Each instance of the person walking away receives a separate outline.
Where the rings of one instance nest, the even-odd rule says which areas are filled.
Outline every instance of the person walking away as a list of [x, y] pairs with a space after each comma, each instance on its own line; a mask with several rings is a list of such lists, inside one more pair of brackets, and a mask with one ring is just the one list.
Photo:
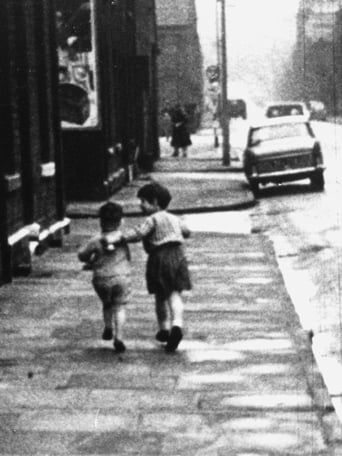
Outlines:
[[166, 342], [165, 351], [170, 352], [175, 351], [183, 337], [183, 302], [181, 296], [182, 291], [191, 289], [191, 283], [186, 256], [183, 248], [184, 238], [190, 237], [190, 231], [180, 218], [168, 212], [167, 208], [171, 200], [171, 195], [168, 189], [158, 183], [154, 182], [145, 185], [139, 189], [137, 195], [141, 202], [141, 209], [147, 216], [146, 220], [140, 225], [124, 233], [123, 238], [126, 242], [137, 242], [142, 241], [148, 256], [146, 268], [146, 280], [148, 292], [155, 296], [155, 308], [159, 329], [155, 337], [160, 342]]
[[181, 105], [177, 104], [175, 108], [171, 113], [172, 129], [172, 133], [171, 146], [174, 148], [173, 157], [179, 157], [179, 149], [181, 149], [185, 158], [187, 155], [187, 148], [192, 144], [189, 133], [187, 128], [188, 118], [184, 109]]
[[101, 206], [99, 213], [101, 232], [90, 240], [87, 244], [78, 251], [78, 257], [80, 261], [90, 264], [93, 271], [93, 276], [92, 283], [95, 291], [102, 302], [104, 329], [102, 336], [103, 340], [109, 340], [113, 339], [113, 318], [114, 320], [114, 348], [117, 353], [121, 353], [125, 351], [126, 347], [123, 341], [123, 328], [126, 318], [125, 311], [125, 307], [129, 299], [131, 286], [131, 277], [130, 254], [127, 244], [122, 240], [114, 245], [114, 240], [123, 237], [119, 229], [121, 224], [123, 214], [123, 210], [121, 205], [112, 202], [108, 202]]

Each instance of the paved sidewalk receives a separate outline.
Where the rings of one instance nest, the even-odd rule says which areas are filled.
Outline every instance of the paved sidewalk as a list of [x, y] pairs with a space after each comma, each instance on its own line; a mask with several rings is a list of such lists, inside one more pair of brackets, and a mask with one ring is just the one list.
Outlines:
[[[89, 271], [82, 271], [75, 254], [78, 246], [97, 230], [97, 220], [79, 219], [72, 222], [71, 234], [67, 236], [62, 251], [51, 249], [35, 261], [33, 274], [0, 288], [1, 307], [0, 455], [102, 455], [123, 456], [135, 454], [143, 456], [310, 455], [340, 455], [338, 426], [329, 399], [313, 361], [308, 340], [301, 330], [294, 310], [285, 290], [270, 243], [262, 235], [228, 235], [196, 233], [186, 242], [194, 287], [185, 297], [185, 337], [176, 354], [166, 354], [154, 338], [156, 327], [152, 298], [145, 292], [143, 269], [145, 257], [140, 246], [132, 245], [132, 252], [135, 288], [128, 312], [126, 336], [127, 353], [115, 356], [110, 342], [103, 342], [100, 306], [91, 288]], [[130, 217], [125, 223], [130, 226], [138, 221]]]
[[[235, 235], [197, 232], [186, 242], [194, 288], [185, 295], [185, 336], [176, 353], [168, 355], [154, 339], [156, 324], [152, 299], [145, 290], [144, 278], [145, 256], [140, 245], [131, 245], [134, 293], [129, 305], [125, 340], [128, 350], [122, 355], [115, 355], [110, 342], [101, 341], [102, 327], [100, 306], [91, 286], [91, 273], [82, 269], [76, 257], [77, 248], [98, 230], [95, 205], [70, 205], [69, 210], [79, 210], [80, 218], [74, 219], [62, 249], [50, 249], [42, 256], [34, 258], [32, 274], [0, 288], [0, 456], [10, 455], [213, 456], [303, 456], [342, 456], [342, 431], [311, 352], [310, 340], [300, 327], [297, 316], [288, 296], [269, 240], [261, 234]], [[176, 169], [185, 162], [171, 159], [168, 146], [153, 176], [170, 186], [174, 196], [173, 210], [182, 212], [218, 209], [221, 204], [255, 204], [241, 173], [231, 170], [223, 173], [216, 156], [218, 169], [213, 171], [215, 156], [204, 156], [217, 153], [208, 147], [208, 138], [203, 133], [186, 163], [189, 168], [184, 173]], [[140, 182], [135, 182], [114, 196], [122, 199], [127, 216], [125, 224], [128, 228], [141, 221], [135, 195]], [[204, 171], [197, 163], [206, 163]]]
[[[254, 196], [250, 191], [239, 160], [233, 159], [229, 167], [223, 166], [221, 148], [213, 148], [213, 139], [210, 131], [206, 130], [192, 136], [193, 145], [189, 149], [188, 158], [172, 158], [172, 149], [165, 139], [161, 138], [160, 144], [161, 150], [161, 159], [155, 163], [154, 171], [133, 181], [116, 192], [111, 199], [123, 204], [125, 216], [131, 216], [142, 215], [136, 195], [139, 188], [151, 180], [155, 180], [167, 185], [171, 192], [173, 199], [169, 209], [175, 213], [204, 212], [215, 210], [237, 210], [249, 207], [255, 204]], [[67, 215], [71, 217], [96, 217], [102, 202], [80, 202], [70, 203], [67, 208]], [[235, 158], [234, 149], [232, 147], [231, 157]]]

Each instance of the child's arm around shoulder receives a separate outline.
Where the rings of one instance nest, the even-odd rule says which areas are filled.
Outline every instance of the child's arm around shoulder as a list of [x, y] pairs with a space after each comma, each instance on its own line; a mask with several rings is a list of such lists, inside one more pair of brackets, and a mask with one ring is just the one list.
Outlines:
[[144, 222], [137, 226], [124, 232], [123, 236], [123, 240], [127, 242], [138, 242], [142, 240], [151, 233], [154, 229], [154, 221], [153, 216], [151, 216], [146, 218]]

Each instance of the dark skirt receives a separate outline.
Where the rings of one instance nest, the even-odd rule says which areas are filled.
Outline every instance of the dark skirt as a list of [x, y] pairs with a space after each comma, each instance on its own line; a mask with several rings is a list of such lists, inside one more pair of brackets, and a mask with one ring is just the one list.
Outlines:
[[156, 294], [164, 299], [168, 298], [173, 291], [191, 290], [191, 283], [187, 260], [185, 256], [183, 246], [179, 243], [167, 243], [155, 249], [149, 254], [147, 262], [146, 275], [147, 289], [150, 294]]

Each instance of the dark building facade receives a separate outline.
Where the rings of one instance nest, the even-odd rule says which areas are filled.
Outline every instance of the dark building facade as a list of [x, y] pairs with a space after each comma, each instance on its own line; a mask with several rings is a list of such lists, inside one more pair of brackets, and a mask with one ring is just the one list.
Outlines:
[[0, 10], [0, 59], [0, 101], [1, 119], [0, 146], [1, 150], [0, 167], [1, 190], [0, 195], [0, 265], [0, 283], [10, 282], [17, 273], [28, 273], [31, 268], [31, 253], [36, 249], [48, 244], [61, 245], [63, 230], [67, 229], [69, 222], [64, 216], [64, 197], [57, 89], [58, 85], [55, 31], [54, 23], [55, 17], [52, 1], [46, 0], [6, 0]]
[[152, 169], [154, 161], [159, 158], [158, 123], [158, 91], [157, 68], [157, 50], [158, 52], [155, 0], [141, 0], [136, 3], [136, 78], [137, 90], [136, 109], [138, 109], [137, 142], [139, 146], [138, 163], [141, 167], [148, 170]]
[[195, 4], [194, 0], [156, 0], [158, 35], [158, 46], [159, 50], [158, 63], [159, 105], [160, 109], [167, 109], [180, 102], [188, 111], [192, 120], [191, 131], [195, 130], [199, 123], [199, 114], [202, 110], [203, 96], [203, 77], [202, 58], [197, 28], [197, 20]]
[[154, 0], [7, 0], [0, 10], [0, 60], [0, 105], [2, 124], [0, 135], [1, 152], [0, 157], [0, 284], [10, 282], [15, 274], [30, 272], [32, 253], [42, 253], [45, 247], [61, 245], [64, 233], [69, 230], [69, 221], [65, 216], [65, 205], [67, 200], [104, 200], [126, 182], [141, 168], [149, 169], [158, 157], [156, 60], [157, 52], [155, 7]]
[[158, 145], [156, 133], [153, 127], [154, 118], [153, 110], [157, 100], [153, 84], [155, 77], [156, 32], [154, 2], [145, 0], [116, 0], [105, 2], [98, 0], [56, 0], [57, 20], [59, 17], [59, 65], [60, 93], [67, 200], [100, 200], [105, 198], [125, 183], [138, 161], [141, 166], [150, 167], [154, 157], [158, 155]]

